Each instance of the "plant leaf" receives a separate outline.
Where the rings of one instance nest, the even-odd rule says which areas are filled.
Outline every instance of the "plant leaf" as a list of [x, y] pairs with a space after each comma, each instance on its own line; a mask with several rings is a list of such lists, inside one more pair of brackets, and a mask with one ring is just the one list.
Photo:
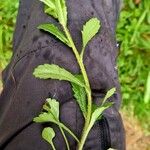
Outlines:
[[44, 123], [49, 122], [53, 123], [57, 125], [61, 128], [62, 128], [68, 132], [74, 139], [75, 137], [75, 139], [78, 143], [79, 141], [75, 134], [68, 128], [62, 123], [60, 122], [59, 117], [59, 102], [58, 102], [54, 99], [49, 98], [45, 101], [47, 101], [45, 105], [44, 103], [43, 109], [47, 111], [48, 112], [43, 112], [37, 117], [35, 117], [33, 121], [35, 121], [37, 123]]
[[42, 2], [50, 8], [56, 8], [55, 4], [55, 0], [39, 0]]
[[144, 96], [144, 103], [147, 104], [150, 102], [150, 72], [149, 72], [147, 80], [145, 93]]
[[55, 0], [39, 0], [45, 4], [45, 13], [46, 13], [51, 16], [52, 16], [57, 19], [58, 19], [58, 17], [55, 4]]
[[44, 112], [39, 115], [39, 117], [34, 118], [34, 121], [37, 122], [41, 123], [43, 122], [47, 122], [58, 123], [59, 121], [59, 102], [58, 102], [54, 99], [49, 98], [45, 101], [47, 101], [45, 105], [44, 103], [43, 109], [47, 111], [48, 112]]
[[106, 94], [102, 103], [102, 106], [106, 101], [106, 100], [112, 96], [112, 94], [113, 96], [116, 91], [116, 88], [113, 88], [109, 90]]
[[59, 119], [59, 102], [58, 102], [54, 99], [49, 98], [46, 100], [50, 107], [50, 109], [49, 109], [52, 114], [57, 118], [58, 121]]
[[[85, 88], [82, 87], [76, 84], [72, 83], [72, 89], [74, 93], [74, 97], [76, 98], [78, 105], [79, 105], [82, 112], [84, 116], [85, 117], [86, 117], [87, 107], [86, 109], [87, 105], [86, 100], [86, 95]], [[82, 75], [77, 75], [79, 76], [76, 76], [79, 80], [83, 82], [83, 78]]]
[[41, 24], [43, 25], [39, 25], [38, 28], [39, 29], [43, 30], [50, 33], [55, 36], [61, 41], [67, 45], [70, 46], [68, 41], [64, 34], [58, 29], [59, 28], [52, 24]]
[[55, 133], [53, 129], [49, 127], [45, 128], [44, 128], [42, 132], [42, 136], [44, 140], [45, 140], [52, 145], [53, 148], [53, 138], [55, 137]]
[[47, 14], [57, 19], [58, 19], [58, 14], [57, 16], [56, 8], [50, 8], [46, 5], [44, 10], [46, 14]]
[[100, 28], [100, 22], [97, 18], [93, 18], [89, 20], [83, 27], [82, 36], [83, 44], [83, 48], [85, 48], [87, 44], [98, 32]]
[[56, 10], [57, 8], [58, 19], [60, 23], [64, 26], [68, 25], [67, 24], [67, 9], [65, 0], [55, 0]]
[[50, 15], [57, 19], [58, 19], [61, 24], [66, 26], [67, 24], [67, 9], [65, 0], [39, 0], [42, 2], [47, 6], [49, 7], [45, 9], [45, 13], [46, 12]]
[[101, 106], [96, 109], [92, 114], [90, 123], [87, 130], [89, 131], [87, 132], [89, 132], [95, 123], [99, 118], [102, 114], [104, 110], [105, 110], [111, 106], [109, 105], [105, 106]]
[[66, 1], [64, 0], [60, 0], [63, 13], [64, 19], [65, 26], [67, 23], [67, 12]]
[[82, 87], [85, 87], [85, 84], [82, 82], [71, 73], [63, 68], [59, 67], [58, 65], [52, 64], [43, 64], [45, 65], [41, 65], [37, 67], [34, 71], [33, 75], [37, 78], [44, 79], [55, 79], [68, 81], [76, 84]]
[[57, 123], [57, 121], [55, 117], [54, 118], [53, 114], [44, 112], [45, 113], [41, 113], [38, 117], [36, 117], [32, 120], [37, 123], [43, 123], [48, 122]]

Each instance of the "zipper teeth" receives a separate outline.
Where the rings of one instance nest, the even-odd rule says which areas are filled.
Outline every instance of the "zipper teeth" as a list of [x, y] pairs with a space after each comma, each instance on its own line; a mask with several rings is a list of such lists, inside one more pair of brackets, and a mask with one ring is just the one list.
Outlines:
[[99, 123], [100, 129], [101, 130], [100, 132], [101, 148], [104, 150], [108, 150], [106, 149], [110, 148], [111, 145], [109, 144], [111, 143], [110, 140], [109, 131], [107, 121], [104, 117]]

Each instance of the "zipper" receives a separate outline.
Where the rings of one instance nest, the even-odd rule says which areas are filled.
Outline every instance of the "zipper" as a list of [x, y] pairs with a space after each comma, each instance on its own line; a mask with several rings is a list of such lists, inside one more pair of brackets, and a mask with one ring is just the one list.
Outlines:
[[106, 150], [110, 148], [111, 146], [111, 140], [110, 136], [108, 123], [106, 119], [106, 118], [103, 117], [102, 120], [99, 121], [100, 136], [101, 149], [99, 150]]

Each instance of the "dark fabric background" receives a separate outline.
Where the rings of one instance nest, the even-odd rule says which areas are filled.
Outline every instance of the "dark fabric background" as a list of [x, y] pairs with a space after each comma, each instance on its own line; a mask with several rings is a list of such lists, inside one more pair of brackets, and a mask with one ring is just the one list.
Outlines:
[[[46, 150], [51, 149], [50, 145], [45, 142], [41, 137], [41, 131], [45, 125], [37, 124], [31, 120], [40, 113], [43, 104], [48, 97], [58, 99], [61, 105], [61, 120], [79, 137], [80, 137], [83, 124], [83, 118], [77, 104], [74, 99], [70, 84], [68, 82], [51, 80], [41, 80], [37, 79], [32, 75], [34, 68], [41, 64], [47, 63], [52, 64], [56, 64], [74, 73], [79, 73], [79, 69], [74, 56], [70, 49], [52, 36], [37, 29], [37, 26], [42, 23], [46, 23], [50, 22], [58, 24], [53, 18], [47, 16], [43, 11], [43, 4], [36, 0], [21, 0], [17, 21], [16, 30], [14, 36], [14, 53], [10, 63], [3, 73], [4, 89], [0, 97], [0, 149], [9, 150]], [[100, 33], [91, 41], [86, 50], [84, 60], [90, 81], [93, 98], [95, 102], [103, 98], [109, 88], [116, 87], [118, 92], [109, 100], [115, 102], [115, 105], [106, 111], [102, 120], [96, 123], [89, 136], [84, 148], [86, 150], [106, 150], [111, 147], [120, 150], [125, 150], [125, 145], [124, 130], [121, 118], [119, 112], [120, 102], [121, 100], [116, 65], [117, 51], [115, 35], [115, 30], [119, 12], [119, 0], [67, 0], [68, 12], [69, 16], [68, 25], [78, 49], [81, 49], [81, 30], [84, 23], [92, 17], [96, 17], [101, 20], [101, 25], [102, 25]], [[66, 148], [65, 143], [58, 129], [54, 126], [56, 132], [55, 145], [58, 150], [65, 150]], [[77, 143], [67, 134], [71, 146], [71, 150], [75, 150]]]

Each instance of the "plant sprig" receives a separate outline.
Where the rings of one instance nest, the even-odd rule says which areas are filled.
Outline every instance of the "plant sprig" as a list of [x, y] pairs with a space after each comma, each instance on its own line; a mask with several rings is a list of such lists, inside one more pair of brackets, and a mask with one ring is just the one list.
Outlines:
[[[75, 134], [67, 127], [62, 123], [60, 122], [59, 117], [59, 103], [54, 99], [50, 99], [50, 98], [45, 101], [47, 101], [45, 105], [44, 103], [43, 110], [43, 112], [37, 117], [34, 118], [34, 121], [37, 123], [42, 123], [49, 122], [57, 125], [59, 128], [65, 140], [67, 147], [68, 150], [70, 149], [69, 147], [69, 143], [65, 135], [64, 130], [70, 134], [78, 143], [79, 141]], [[53, 148], [52, 142], [50, 142], [49, 138], [48, 140], [52, 146]], [[42, 135], [44, 139], [46, 138]]]
[[[92, 18], [83, 26], [82, 35], [82, 44], [83, 42], [81, 53], [79, 53], [79, 51], [76, 47], [74, 43], [73, 39], [68, 29], [67, 24], [67, 9], [65, 0], [39, 0], [41, 1], [46, 5], [45, 8], [45, 12], [49, 15], [53, 17], [58, 20], [62, 28], [60, 29], [56, 26], [53, 24], [43, 24], [38, 26], [38, 29], [48, 32], [53, 35], [66, 45], [71, 48], [76, 58], [78, 64], [80, 68], [81, 74], [79, 75], [74, 75], [70, 72], [63, 68], [54, 64], [47, 64], [41, 65], [36, 68], [33, 73], [36, 78], [45, 79], [54, 79], [68, 81], [72, 84], [72, 89], [74, 93], [74, 96], [82, 112], [85, 119], [85, 122], [83, 130], [80, 141], [78, 139], [66, 126], [59, 121], [59, 112], [58, 114], [59, 109], [58, 105], [59, 103], [54, 100], [50, 99], [47, 101], [49, 104], [49, 108], [48, 105], [44, 105], [43, 109], [47, 111], [47, 113], [44, 112], [33, 120], [39, 123], [47, 122], [51, 122], [59, 126], [61, 131], [65, 130], [71, 134], [76, 140], [78, 143], [78, 150], [82, 150], [88, 135], [93, 126], [97, 120], [99, 120], [100, 116], [102, 115], [103, 111], [110, 107], [112, 103], [105, 105], [106, 100], [112, 96], [114, 94], [115, 90], [114, 88], [107, 92], [107, 93], [101, 106], [97, 106], [92, 112], [93, 103], [92, 100], [91, 89], [88, 77], [83, 61], [84, 52], [87, 45], [98, 32], [100, 29], [100, 21], [96, 18]], [[62, 134], [63, 135], [66, 142], [67, 148], [69, 150], [69, 144], [65, 135], [63, 131]], [[56, 108], [56, 104], [54, 108], [54, 106], [57, 102], [57, 106]]]

